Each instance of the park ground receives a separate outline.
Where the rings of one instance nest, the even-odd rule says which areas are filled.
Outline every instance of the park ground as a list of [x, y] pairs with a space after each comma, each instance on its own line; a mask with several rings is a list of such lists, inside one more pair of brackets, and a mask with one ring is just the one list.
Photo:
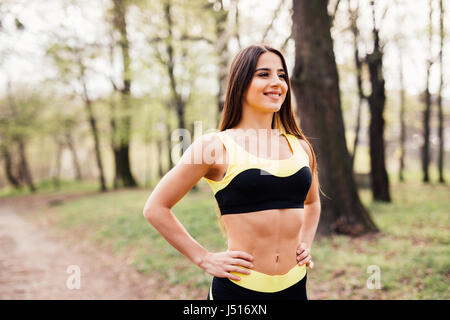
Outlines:
[[[0, 299], [205, 299], [211, 277], [172, 248], [143, 218], [142, 209], [151, 189], [127, 189], [102, 193], [95, 191], [95, 184], [63, 184], [59, 191], [48, 190], [32, 194], [3, 195], [0, 200]], [[450, 269], [450, 207], [448, 198], [450, 187], [436, 184], [424, 185], [418, 182], [391, 183], [392, 203], [372, 202], [369, 190], [360, 191], [361, 198], [381, 232], [354, 238], [343, 236], [316, 238], [312, 250], [315, 266], [308, 274], [308, 294], [311, 299], [449, 299]], [[218, 226], [212, 194], [201, 182], [197, 190], [192, 190], [172, 209], [193, 237], [210, 250], [226, 250], [226, 241]], [[72, 286], [73, 266], [79, 269], [79, 289]]]

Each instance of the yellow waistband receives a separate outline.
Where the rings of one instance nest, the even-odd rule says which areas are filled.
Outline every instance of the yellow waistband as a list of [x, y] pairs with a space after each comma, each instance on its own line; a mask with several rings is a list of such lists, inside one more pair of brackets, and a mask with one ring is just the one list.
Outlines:
[[252, 270], [250, 275], [243, 274], [236, 272], [230, 272], [233, 274], [239, 276], [241, 280], [238, 281], [229, 279], [240, 286], [256, 291], [263, 292], [275, 292], [283, 290], [287, 288], [301, 280], [306, 274], [306, 265], [300, 266], [297, 263], [293, 268], [286, 273], [282, 275], [270, 275], [266, 274], [256, 271]]

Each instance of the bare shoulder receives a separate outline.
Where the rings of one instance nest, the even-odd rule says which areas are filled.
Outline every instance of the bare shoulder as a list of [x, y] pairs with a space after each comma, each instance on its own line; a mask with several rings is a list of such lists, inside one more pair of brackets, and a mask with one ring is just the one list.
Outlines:
[[300, 143], [300, 144], [303, 148], [307, 154], [309, 158], [309, 162], [311, 166], [312, 163], [312, 153], [310, 148], [307, 142], [304, 140], [300, 138], [297, 138]]
[[221, 141], [216, 132], [209, 132], [200, 136], [194, 140], [183, 155], [181, 160], [185, 162], [194, 163], [192, 162], [206, 164], [213, 167], [217, 160], [223, 153], [223, 145]]
[[215, 144], [215, 140], [214, 133], [208, 133], [199, 137], [192, 143], [188, 147], [174, 167], [169, 170], [161, 179], [153, 191], [146, 204], [146, 208], [164, 207], [171, 208], [203, 177], [209, 173], [214, 164], [215, 158], [211, 154], [210, 150], [214, 150]]
[[218, 135], [218, 132], [209, 132], [201, 136], [201, 138], [203, 142], [204, 152], [207, 152], [211, 157], [215, 158], [222, 153], [219, 152], [223, 150], [223, 144], [221, 140]]

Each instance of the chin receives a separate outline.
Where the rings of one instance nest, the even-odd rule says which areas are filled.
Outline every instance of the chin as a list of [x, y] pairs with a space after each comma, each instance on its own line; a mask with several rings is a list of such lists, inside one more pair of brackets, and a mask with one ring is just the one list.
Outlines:
[[281, 109], [281, 105], [277, 106], [275, 105], [271, 105], [273, 106], [268, 106], [264, 109], [267, 110], [269, 112], [277, 112]]
[[273, 113], [277, 112], [281, 109], [282, 103], [280, 105], [272, 104], [265, 102], [266, 103], [257, 104], [253, 105], [253, 108], [261, 112], [268, 113]]

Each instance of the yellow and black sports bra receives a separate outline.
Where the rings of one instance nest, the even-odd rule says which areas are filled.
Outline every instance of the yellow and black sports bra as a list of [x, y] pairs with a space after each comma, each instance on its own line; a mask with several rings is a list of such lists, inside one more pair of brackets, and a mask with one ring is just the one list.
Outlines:
[[309, 157], [295, 135], [282, 133], [287, 139], [292, 151], [291, 157], [279, 160], [260, 158], [248, 152], [224, 131], [216, 132], [224, 145], [228, 155], [228, 168], [222, 180], [216, 181], [203, 177], [211, 187], [220, 210], [221, 215], [228, 214], [245, 213], [263, 210], [289, 208], [304, 208], [304, 201], [311, 185], [312, 176], [309, 166]]

